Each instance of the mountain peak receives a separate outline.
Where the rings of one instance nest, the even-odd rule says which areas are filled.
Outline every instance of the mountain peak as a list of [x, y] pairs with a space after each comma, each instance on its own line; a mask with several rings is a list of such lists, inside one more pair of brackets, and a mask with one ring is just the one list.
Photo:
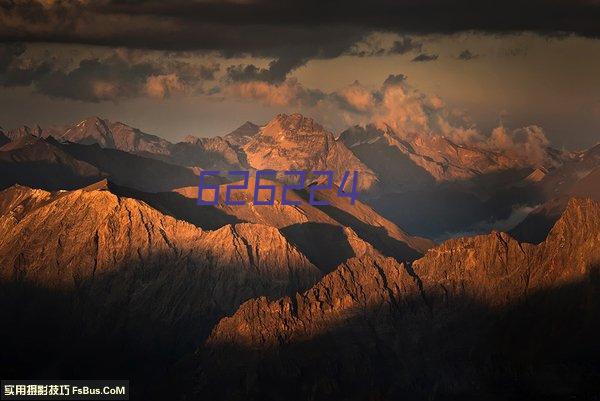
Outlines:
[[91, 126], [95, 125], [106, 126], [110, 123], [109, 121], [98, 116], [89, 116], [80, 121], [76, 126], [78, 127], [83, 126]]
[[192, 144], [197, 144], [202, 141], [201, 140], [199, 137], [192, 135], [188, 135], [184, 137], [182, 142]]
[[246, 122], [236, 129], [234, 132], [241, 129], [256, 129], [257, 131], [261, 127], [249, 121], [246, 121]]
[[225, 140], [234, 145], [241, 147], [247, 143], [259, 132], [261, 127], [247, 120], [245, 123], [228, 134], [224, 136]]
[[262, 129], [260, 133], [265, 136], [281, 137], [281, 135], [288, 136], [302, 136], [307, 134], [312, 135], [316, 134], [333, 138], [333, 135], [324, 129], [324, 127], [311, 118], [302, 115], [298, 113], [294, 113], [290, 115], [284, 114], [279, 114]]

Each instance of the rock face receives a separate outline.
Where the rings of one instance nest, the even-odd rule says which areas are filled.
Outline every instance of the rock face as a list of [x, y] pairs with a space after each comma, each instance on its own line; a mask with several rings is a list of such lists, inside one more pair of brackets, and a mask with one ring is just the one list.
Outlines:
[[[327, 332], [332, 328], [354, 318], [357, 311], [375, 308], [380, 309], [380, 314], [386, 314], [389, 310], [400, 307], [396, 300], [417, 295], [419, 290], [415, 280], [408, 273], [405, 267], [392, 258], [383, 257], [369, 247], [362, 253], [344, 262], [312, 288], [304, 293], [274, 301], [270, 301], [264, 297], [245, 302], [232, 317], [223, 319], [213, 331], [206, 345], [213, 346], [223, 344], [254, 348], [270, 348], [286, 344], [308, 340]], [[368, 329], [364, 334], [368, 335]]]
[[[382, 217], [367, 205], [357, 200], [354, 205], [350, 205], [350, 199], [336, 196], [337, 190], [329, 191], [316, 191], [317, 199], [326, 201], [330, 204], [326, 206], [311, 206], [307, 201], [309, 196], [306, 191], [288, 191], [285, 196], [288, 201], [301, 202], [301, 205], [285, 205], [281, 203], [283, 188], [281, 183], [268, 180], [261, 180], [263, 185], [273, 185], [275, 189], [275, 201], [273, 206], [254, 205], [253, 199], [255, 188], [255, 179], [251, 177], [247, 190], [232, 190], [231, 200], [244, 201], [244, 205], [231, 206], [225, 205], [226, 185], [221, 185], [219, 192], [219, 202], [216, 208], [228, 216], [232, 216], [241, 221], [264, 224], [281, 229], [283, 234], [300, 248], [313, 262], [324, 270], [336, 267], [325, 260], [338, 260], [340, 254], [345, 250], [351, 253], [351, 248], [348, 244], [349, 240], [342, 228], [349, 227], [362, 239], [372, 245], [386, 256], [391, 256], [403, 261], [411, 261], [420, 256], [435, 244], [431, 241], [423, 238], [411, 236], [390, 221]], [[179, 188], [177, 192], [195, 200], [198, 195], [198, 187]], [[270, 194], [267, 190], [259, 192], [259, 199], [264, 202]], [[213, 191], [205, 191], [202, 199], [211, 200], [214, 196]], [[320, 242], [321, 237], [338, 244], [334, 250], [326, 242]], [[232, 185], [238, 185], [243, 182], [236, 182]]]
[[[264, 293], [269, 296], [308, 286], [320, 275], [318, 270], [274, 228], [253, 224], [229, 225], [215, 231], [204, 231], [192, 225], [164, 215], [137, 200], [118, 197], [101, 186], [94, 186], [80, 190], [54, 193], [17, 186], [2, 192], [2, 227], [0, 249], [3, 281], [18, 280], [50, 288], [69, 289], [111, 274], [122, 268], [126, 270], [135, 266], [148, 269], [159, 268], [165, 279], [175, 279], [170, 285], [177, 286], [177, 277], [193, 286], [210, 283], [210, 299], [203, 300], [212, 307], [228, 310], [252, 294]], [[202, 297], [202, 292], [194, 295]], [[36, 246], [43, 243], [42, 249]]]
[[245, 159], [238, 149], [234, 147], [222, 137], [199, 138], [191, 135], [184, 138], [183, 142], [176, 143], [172, 147], [170, 156], [166, 160], [176, 164], [187, 166], [199, 166], [207, 170], [238, 170], [242, 168]]
[[148, 134], [122, 123], [118, 122], [113, 123], [98, 117], [90, 117], [67, 129], [60, 135], [60, 139], [81, 144], [98, 144], [104, 148], [111, 148], [133, 153], [168, 154], [170, 143], [162, 138]]
[[7, 137], [1, 127], [0, 128], [0, 147], [4, 146], [7, 143], [11, 141], [11, 139]]
[[600, 249], [596, 249], [600, 238], [600, 204], [590, 199], [571, 198], [565, 211], [553, 227], [545, 241], [538, 245], [520, 243], [507, 234], [496, 232], [489, 235], [451, 240], [427, 252], [425, 256], [413, 264], [413, 269], [432, 290], [442, 288], [445, 293], [473, 298], [492, 305], [501, 304], [511, 301], [532, 291], [558, 286], [584, 277], [592, 266], [600, 263]]
[[534, 188], [541, 194], [543, 203], [537, 207], [521, 222], [511, 230], [511, 235], [522, 241], [533, 243], [539, 243], [545, 239], [551, 228], [565, 210], [571, 197], [588, 197], [600, 201], [600, 146], [596, 146], [580, 154], [568, 162], [537, 180]]
[[[2, 342], [12, 350], [3, 355], [3, 373], [17, 374], [38, 369], [40, 373], [52, 369], [68, 377], [71, 368], [80, 373], [107, 372], [113, 364], [141, 380], [153, 380], [149, 376], [193, 349], [218, 318], [234, 311], [239, 304], [252, 297], [263, 296], [274, 298], [308, 288], [323, 274], [274, 228], [257, 224], [227, 225], [215, 231], [205, 231], [161, 213], [140, 201], [114, 195], [101, 183], [85, 189], [53, 193], [16, 186], [0, 192], [0, 296], [3, 307], [0, 316], [12, 329], [2, 333]], [[49, 344], [42, 353], [48, 357], [44, 363], [34, 349], [26, 348], [28, 344]], [[92, 360], [73, 363], [85, 351], [95, 355]], [[32, 357], [40, 362], [31, 367]], [[21, 342], [24, 335], [31, 342]]]
[[0, 168], [2, 172], [0, 176], [0, 189], [6, 188], [16, 183], [51, 189], [70, 189], [84, 186], [100, 179], [106, 175], [97, 168], [87, 162], [76, 159], [61, 149], [59, 144], [54, 141], [32, 136], [24, 136], [0, 147]]
[[247, 157], [248, 164], [255, 169], [272, 169], [277, 171], [296, 170], [330, 170], [334, 171], [336, 183], [340, 182], [342, 176], [345, 171], [360, 171], [359, 189], [369, 189], [375, 185], [376, 178], [372, 171], [347, 149], [343, 143], [336, 141], [333, 135], [313, 120], [298, 114], [286, 115], [281, 113], [265, 126], [244, 145], [243, 150]]
[[261, 127], [251, 122], [248, 121], [230, 133], [225, 136], [224, 139], [233, 145], [239, 147], [243, 147], [247, 143], [259, 132]]
[[60, 143], [52, 138], [44, 138], [32, 136], [24, 136], [19, 139], [5, 144], [0, 150], [0, 162], [3, 167], [3, 173], [0, 177], [0, 188], [5, 188], [16, 183], [49, 190], [72, 189], [87, 185], [109, 176], [112, 182], [132, 188], [149, 192], [156, 192], [170, 190], [178, 187], [197, 184], [198, 176], [191, 169], [113, 149], [104, 149], [97, 145], [84, 145], [73, 143]]
[[[378, 128], [372, 124], [365, 127], [356, 126], [344, 131], [339, 138], [354, 154], [377, 174], [381, 180], [400, 189], [404, 187], [413, 188], [427, 184], [432, 181], [439, 182], [471, 179], [479, 175], [528, 166], [527, 162], [502, 153], [456, 143], [445, 137], [423, 134], [415, 134], [413, 138], [407, 139], [401, 137], [390, 127]], [[562, 157], [549, 150], [546, 159], [547, 165], [553, 167], [562, 162]]]
[[[568, 394], [586, 397], [597, 392], [597, 386], [584, 378], [599, 376], [593, 364], [598, 324], [592, 316], [599, 312], [597, 274], [600, 261], [600, 204], [589, 199], [573, 199], [547, 239], [540, 245], [522, 244], [502, 233], [452, 240], [428, 251], [424, 257], [407, 266], [366, 253], [344, 263], [303, 294], [274, 301], [259, 298], [245, 302], [233, 316], [221, 320], [198, 355], [198, 375], [194, 396], [199, 399], [316, 399], [398, 399], [409, 394], [415, 399], [452, 397], [458, 394], [476, 395], [480, 398], [532, 396], [561, 397]], [[569, 366], [570, 376], [561, 375], [559, 368], [565, 364]]]

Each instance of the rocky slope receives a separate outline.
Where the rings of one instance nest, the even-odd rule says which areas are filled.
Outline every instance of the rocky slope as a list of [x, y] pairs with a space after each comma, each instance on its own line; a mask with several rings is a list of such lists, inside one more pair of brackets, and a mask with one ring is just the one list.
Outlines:
[[600, 204], [588, 198], [571, 198], [563, 214], [553, 227], [545, 241], [537, 245], [521, 243], [505, 233], [496, 232], [488, 235], [450, 240], [427, 252], [425, 256], [414, 263], [413, 268], [430, 290], [442, 288], [445, 294], [465, 296], [480, 300], [486, 304], [501, 304], [515, 299], [529, 292], [561, 285], [584, 277], [592, 267], [600, 263], [600, 250], [597, 245], [600, 240]]
[[4, 146], [7, 143], [11, 141], [11, 139], [7, 137], [1, 127], [0, 128], [0, 147]]
[[[428, 251], [426, 255], [409, 266], [365, 255], [346, 261], [309, 290], [296, 296], [270, 301], [260, 298], [248, 301], [232, 316], [221, 320], [198, 356], [198, 376], [193, 397], [217, 399], [290, 399], [294, 400], [357, 399], [397, 399], [410, 395], [411, 399], [446, 399], [462, 394], [484, 399], [515, 397], [588, 397], [599, 389], [593, 378], [600, 376], [592, 361], [598, 349], [596, 338], [599, 323], [592, 317], [599, 311], [597, 274], [600, 261], [600, 203], [587, 199], [573, 199], [547, 239], [540, 245], [521, 244], [503, 233], [452, 240]], [[570, 375], [561, 374], [561, 366], [568, 366]]]
[[0, 147], [0, 161], [4, 173], [0, 178], [0, 188], [5, 188], [16, 183], [50, 190], [79, 188], [105, 177], [118, 184], [149, 192], [164, 191], [183, 186], [198, 184], [198, 175], [191, 169], [113, 149], [105, 149], [96, 144], [92, 145], [84, 145], [73, 143], [61, 143], [51, 138], [44, 138], [33, 136], [24, 136]]
[[[2, 331], [0, 338], [9, 351], [3, 352], [1, 368], [4, 377], [40, 374], [74, 377], [85, 375], [126, 375], [142, 387], [164, 374], [164, 369], [198, 344], [198, 339], [204, 337], [218, 318], [233, 311], [243, 301], [260, 295], [274, 298], [310, 287], [323, 274], [274, 228], [257, 224], [234, 224], [210, 232], [160, 213], [143, 202], [113, 194], [103, 182], [80, 190], [51, 192], [16, 186], [0, 192], [0, 301], [2, 305], [0, 319], [12, 329]], [[82, 353], [91, 357], [82, 359]]]
[[567, 194], [571, 191], [571, 187], [594, 170], [600, 167], [600, 144], [578, 154], [572, 159], [567, 161], [558, 168], [548, 173], [539, 183], [541, 190], [547, 198], [552, 198]]
[[54, 141], [32, 136], [23, 136], [16, 140], [5, 144], [0, 149], [0, 189], [6, 188], [16, 183], [55, 190], [60, 189], [71, 189], [83, 186], [98, 180], [105, 176], [98, 168], [86, 162], [77, 159], [61, 149], [59, 144]]
[[90, 117], [85, 119], [73, 126], [68, 128], [60, 134], [60, 139], [81, 144], [97, 144], [104, 148], [110, 148], [135, 153], [167, 154], [170, 143], [162, 138], [142, 132], [140, 130], [119, 122], [113, 122], [97, 117]]
[[[38, 126], [32, 128], [25, 126], [9, 131], [7, 135], [12, 141], [27, 136], [34, 136], [44, 138], [52, 137], [62, 142], [70, 142], [85, 145], [91, 145], [96, 144], [105, 149], [114, 149], [155, 159], [186, 167], [217, 168], [234, 168], [242, 166], [236, 151], [225, 139], [219, 137], [205, 138], [188, 137], [182, 142], [172, 143], [162, 138], [144, 132], [121, 122], [112, 122], [108, 120], [93, 116], [85, 119], [69, 127], [63, 128], [42, 128]], [[240, 130], [248, 130], [245, 124]]]
[[261, 127], [251, 122], [248, 121], [233, 131], [228, 134], [224, 136], [224, 139], [233, 145], [239, 147], [243, 147], [247, 143], [260, 131]]
[[233, 146], [225, 139], [221, 137], [200, 138], [193, 136], [187, 136], [184, 141], [174, 144], [171, 149], [171, 155], [166, 159], [179, 165], [192, 166], [200, 166], [204, 169], [221, 170], [238, 170], [245, 166], [245, 157], [238, 149]]
[[[505, 170], [529, 166], [527, 162], [498, 151], [493, 151], [482, 148], [456, 143], [445, 137], [425, 134], [416, 135], [410, 140], [401, 137], [390, 127], [378, 128], [371, 124], [364, 127], [356, 126], [343, 132], [340, 136], [340, 140], [384, 181], [395, 186], [412, 188], [435, 181], [436, 182], [466, 180], [479, 176]], [[549, 148], [545, 163], [550, 168], [562, 163], [562, 157]]]
[[[254, 205], [253, 199], [255, 187], [255, 178], [250, 178], [247, 190], [233, 190], [231, 198], [235, 201], [244, 201], [244, 205], [229, 206], [225, 204], [226, 185], [221, 185], [219, 192], [219, 202], [216, 209], [241, 221], [264, 224], [281, 229], [284, 235], [303, 250], [315, 264], [336, 267], [329, 262], [338, 259], [344, 250], [350, 252], [349, 240], [342, 228], [349, 227], [361, 238], [372, 245], [384, 254], [405, 261], [410, 261], [420, 256], [428, 249], [434, 245], [432, 241], [423, 238], [410, 236], [396, 225], [378, 214], [369, 206], [357, 200], [354, 205], [350, 204], [350, 199], [337, 197], [337, 189], [329, 191], [316, 191], [317, 199], [327, 201], [330, 205], [322, 206], [313, 206], [308, 204], [308, 194], [306, 190], [298, 191], [288, 191], [285, 196], [288, 201], [301, 202], [301, 205], [285, 205], [281, 203], [283, 188], [283, 184], [268, 180], [262, 180], [263, 185], [275, 185], [275, 201], [273, 206]], [[197, 199], [198, 187], [187, 187], [175, 191], [191, 199]], [[265, 190], [259, 192], [259, 199], [264, 202], [271, 192]], [[214, 195], [212, 191], [206, 191], [202, 198], [209, 201]], [[334, 252], [330, 246], [332, 242], [337, 245]], [[236, 182], [232, 185], [238, 185], [243, 182]]]
[[[140, 277], [130, 277], [135, 280], [143, 277], [143, 269], [148, 269], [149, 274], [157, 274], [168, 282], [154, 282], [156, 286], [168, 285], [183, 290], [187, 284], [199, 292], [187, 295], [211, 298], [197, 301], [206, 303], [208, 308], [227, 310], [252, 294], [265, 292], [272, 295], [307, 286], [319, 276], [318, 270], [273, 228], [262, 225], [250, 224], [229, 225], [214, 231], [204, 231], [190, 224], [164, 215], [139, 200], [119, 197], [108, 190], [104, 182], [80, 190], [51, 193], [19, 186], [11, 187], [0, 194], [2, 201], [0, 255], [3, 268], [0, 276], [4, 282], [15, 280], [54, 289], [68, 290], [86, 283], [93, 287], [95, 281], [112, 275], [122, 269], [125, 276], [136, 266], [142, 269]], [[197, 287], [208, 283], [212, 287], [201, 290]], [[163, 294], [178, 297], [183, 294]], [[143, 280], [132, 285], [143, 285]], [[139, 293], [144, 297], [152, 295]]]
[[511, 234], [522, 241], [534, 243], [538, 243], [544, 240], [551, 228], [565, 210], [571, 197], [588, 197], [600, 201], [600, 146], [596, 146], [578, 155], [577, 157], [545, 175], [535, 182], [534, 188], [539, 195], [540, 203], [524, 220], [511, 230]]
[[335, 140], [334, 136], [313, 120], [298, 114], [286, 115], [281, 113], [268, 123], [243, 146], [243, 150], [247, 157], [248, 164], [255, 169], [272, 169], [277, 171], [296, 170], [334, 170], [335, 182], [339, 184], [344, 171], [360, 171], [359, 189], [369, 189], [375, 185], [377, 179], [373, 172], [366, 166], [340, 142]]

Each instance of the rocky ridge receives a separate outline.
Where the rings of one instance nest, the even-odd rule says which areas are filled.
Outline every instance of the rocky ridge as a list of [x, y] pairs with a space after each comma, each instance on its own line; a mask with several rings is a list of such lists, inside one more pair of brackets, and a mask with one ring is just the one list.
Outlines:
[[[364, 254], [345, 262], [304, 293], [274, 301], [258, 298], [245, 302], [233, 316], [221, 320], [198, 355], [198, 375], [195, 391], [197, 397], [209, 395], [214, 399], [277, 397], [300, 400], [315, 395], [315, 399], [366, 399], [375, 393], [382, 399], [395, 399], [403, 394], [414, 394], [417, 398], [431, 396], [433, 391], [442, 397], [464, 393], [477, 394], [484, 398], [495, 395], [536, 394], [592, 394], [595, 386], [580, 380], [593, 373], [584, 357], [581, 365], [569, 358], [594, 348], [597, 325], [589, 320], [600, 305], [592, 300], [599, 293], [594, 278], [600, 263], [600, 204], [590, 199], [572, 199], [546, 240], [541, 245], [521, 244], [503, 233], [452, 240], [432, 249], [410, 266]], [[219, 388], [221, 374], [233, 379], [245, 377], [247, 385]], [[553, 370], [565, 363], [576, 373], [566, 377]], [[520, 368], [522, 364], [537, 367], [533, 375]], [[501, 378], [504, 384], [499, 388], [493, 383]], [[527, 321], [536, 328], [530, 335]], [[575, 351], [568, 344], [576, 344]]]
[[[234, 308], [243, 301], [253, 296], [264, 295], [271, 297], [308, 287], [320, 277], [320, 271], [312, 264], [274, 228], [256, 224], [228, 225], [213, 231], [202, 230], [190, 224], [164, 215], [138, 200], [116, 196], [108, 190], [104, 183], [79, 190], [52, 193], [15, 186], [0, 193], [2, 212], [0, 216], [0, 277], [3, 284], [15, 282], [60, 292], [82, 291], [92, 297], [94, 304], [101, 305], [104, 311], [114, 311], [109, 305], [121, 305], [123, 317], [140, 312], [152, 320], [175, 325], [183, 322], [194, 327], [197, 334], [209, 327], [210, 320]], [[128, 325], [127, 319], [121, 324]]]
[[344, 171], [359, 171], [360, 176], [359, 189], [368, 189], [374, 186], [377, 179], [373, 172], [358, 159], [343, 143], [336, 141], [333, 135], [313, 120], [298, 114], [286, 115], [281, 113], [268, 123], [243, 146], [243, 150], [247, 157], [248, 164], [255, 169], [272, 169], [277, 171], [298, 170], [314, 171], [319, 170], [330, 170], [334, 172], [335, 182], [339, 184]]

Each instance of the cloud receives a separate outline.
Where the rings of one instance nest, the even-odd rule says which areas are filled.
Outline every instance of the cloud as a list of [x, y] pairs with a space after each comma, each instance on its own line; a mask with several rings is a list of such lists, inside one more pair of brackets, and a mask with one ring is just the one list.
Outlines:
[[193, 64], [176, 60], [163, 61], [144, 58], [135, 52], [119, 49], [104, 57], [84, 58], [72, 67], [53, 59], [35, 60], [28, 57], [23, 45], [9, 44], [0, 47], [0, 86], [33, 86], [34, 90], [50, 97], [78, 100], [90, 102], [111, 101], [142, 96], [165, 98], [178, 93], [202, 91], [203, 82], [214, 79], [215, 74], [220, 68], [219, 64]]
[[541, 127], [533, 125], [512, 130], [508, 130], [503, 126], [496, 127], [492, 132], [488, 142], [491, 149], [497, 149], [510, 154], [517, 158], [529, 160], [531, 164], [541, 164], [547, 156], [545, 150], [549, 146], [549, 142]]
[[226, 79], [236, 82], [262, 81], [272, 83], [280, 83], [285, 80], [289, 72], [305, 64], [309, 59], [296, 54], [290, 57], [281, 57], [270, 62], [268, 68], [260, 68], [252, 64], [232, 66], [228, 67]]
[[420, 52], [422, 49], [422, 43], [416, 41], [410, 37], [405, 36], [398, 40], [394, 41], [393, 45], [388, 53], [395, 54], [405, 54], [414, 51]]
[[224, 91], [226, 95], [239, 98], [240, 99], [258, 101], [269, 106], [277, 106], [314, 107], [324, 96], [323, 92], [316, 90], [306, 88], [294, 79], [289, 79], [284, 82], [277, 84], [272, 84], [261, 81], [238, 82], [225, 87]]
[[473, 54], [470, 50], [466, 49], [464, 50], [456, 57], [460, 60], [466, 61], [474, 59], [479, 57], [479, 55], [475, 54]]
[[328, 125], [344, 128], [350, 125], [363, 125], [372, 124], [379, 129], [391, 131], [398, 138], [404, 140], [426, 140], [432, 136], [444, 137], [453, 142], [465, 146], [474, 146], [510, 156], [525, 166], [545, 164], [549, 143], [542, 129], [534, 125], [510, 130], [504, 126], [497, 127], [490, 133], [484, 133], [478, 130], [465, 112], [448, 108], [439, 96], [426, 94], [409, 85], [406, 75], [398, 74], [388, 76], [379, 88], [369, 88], [356, 81], [347, 86], [328, 93], [307, 88], [294, 79], [289, 79], [279, 84], [271, 84], [259, 81], [233, 83], [224, 88], [226, 95], [238, 99], [257, 101], [269, 106], [288, 107], [290, 112], [300, 110], [315, 117]]
[[357, 81], [356, 81], [351, 85], [331, 94], [330, 96], [341, 108], [354, 113], [365, 113], [370, 112], [372, 106], [375, 101], [373, 93], [363, 86]]
[[514, 47], [516, 48], [511, 48], [505, 49], [501, 51], [501, 55], [508, 57], [513, 57], [522, 56], [526, 55], [528, 51], [527, 48], [523, 47]]
[[[367, 4], [362, 0], [324, 2], [292, 0], [288, 1], [269, 0], [223, 1], [211, 0], [195, 1], [53, 0], [12, 0], [0, 2], [0, 42], [33, 42], [83, 44], [158, 50], [189, 50], [220, 53], [224, 57], [250, 56], [272, 60], [268, 69], [244, 67], [232, 70], [232, 78], [247, 81], [283, 82], [289, 73], [309, 60], [336, 57], [343, 54], [374, 55], [385, 53], [405, 54], [412, 51], [421, 51], [421, 45], [411, 39], [409, 35], [449, 34], [468, 31], [495, 34], [530, 31], [555, 37], [559, 34], [574, 34], [596, 38], [600, 36], [600, 27], [597, 23], [600, 12], [600, 3], [594, 0], [535, 0], [527, 2], [508, 0], [502, 2], [459, 0], [450, 4], [444, 0], [410, 1], [373, 0]], [[378, 47], [354, 51], [355, 45], [376, 32], [385, 32], [401, 37], [390, 47]]]
[[381, 34], [375, 33], [368, 36], [361, 41], [352, 46], [347, 53], [348, 55], [362, 57], [368, 57], [399, 54], [401, 55], [415, 51], [421, 51], [423, 44], [411, 37], [406, 35], [399, 37], [393, 41], [385, 40]]
[[185, 92], [185, 86], [176, 74], [164, 74], [162, 75], [157, 75], [149, 76], [146, 81], [145, 88], [146, 92], [152, 97], [162, 99], [168, 97], [173, 94]]
[[411, 60], [413, 62], [428, 62], [433, 61], [438, 59], [438, 55], [436, 54], [428, 54], [422, 53], [420, 54]]

